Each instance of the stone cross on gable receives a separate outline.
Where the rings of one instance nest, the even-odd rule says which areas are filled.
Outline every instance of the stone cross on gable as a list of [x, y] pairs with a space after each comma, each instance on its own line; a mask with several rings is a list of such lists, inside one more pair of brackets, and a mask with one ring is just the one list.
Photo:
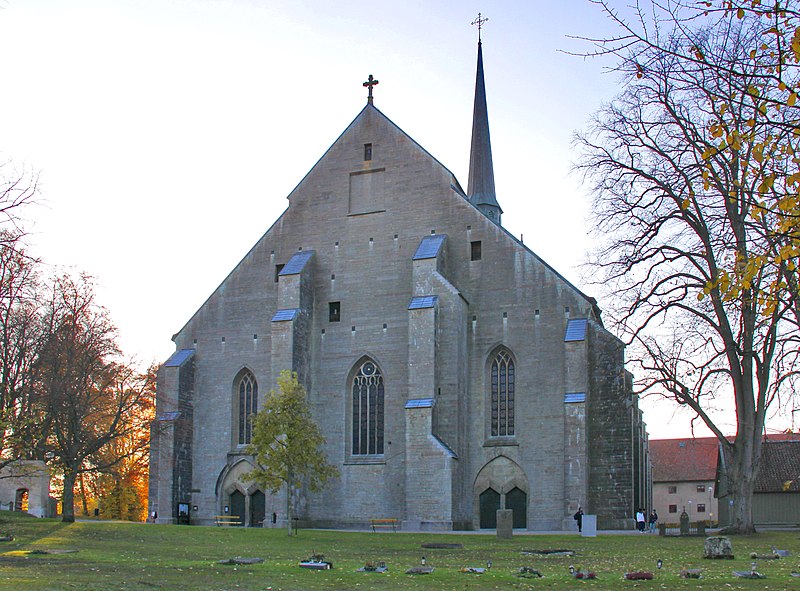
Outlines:
[[374, 79], [372, 74], [370, 74], [367, 81], [363, 83], [363, 87], [368, 87], [368, 104], [373, 104], [373, 86], [378, 85], [379, 81], [376, 79]]

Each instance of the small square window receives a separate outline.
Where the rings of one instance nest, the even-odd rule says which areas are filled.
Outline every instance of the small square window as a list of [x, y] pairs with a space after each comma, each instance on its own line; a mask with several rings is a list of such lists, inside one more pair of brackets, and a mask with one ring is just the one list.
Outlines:
[[704, 513], [706, 512], [706, 508], [705, 504], [698, 504], [697, 507], [697, 512], [700, 513]]
[[364, 161], [371, 161], [372, 159], [372, 144], [370, 143], [366, 143], [368, 144], [364, 144]]
[[698, 484], [696, 488], [696, 489], [698, 493], [702, 493], [706, 492], [706, 485], [702, 484]]
[[340, 322], [340, 301], [334, 302], [329, 302], [329, 322]]
[[275, 266], [275, 272], [274, 281], [277, 283], [279, 280], [279, 276], [285, 265], [283, 264], [279, 264]]
[[669, 513], [677, 513], [677, 505], [669, 505], [668, 510]]
[[675, 485], [671, 485], [669, 486], [668, 487], [668, 494], [676, 494], [677, 492], [677, 486]]
[[471, 260], [474, 261], [481, 260], [482, 256], [482, 246], [481, 241], [472, 241], [470, 250]]

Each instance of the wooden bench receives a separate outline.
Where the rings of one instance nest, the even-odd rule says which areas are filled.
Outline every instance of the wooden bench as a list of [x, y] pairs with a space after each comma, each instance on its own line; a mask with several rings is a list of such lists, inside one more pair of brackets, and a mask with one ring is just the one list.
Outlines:
[[392, 531], [396, 532], [397, 525], [399, 520], [395, 518], [384, 518], [382, 519], [371, 519], [370, 522], [373, 533], [376, 531], [376, 528], [387, 528], [391, 527]]
[[243, 523], [241, 517], [234, 515], [214, 515], [215, 524], [218, 526], [228, 525], [232, 526], [237, 525], [242, 525]]

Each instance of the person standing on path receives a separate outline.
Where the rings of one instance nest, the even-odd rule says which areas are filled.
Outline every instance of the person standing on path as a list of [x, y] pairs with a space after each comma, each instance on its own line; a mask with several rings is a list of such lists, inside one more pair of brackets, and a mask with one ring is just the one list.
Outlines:
[[580, 533], [582, 532], [582, 523], [583, 513], [582, 508], [583, 507], [579, 506], [577, 511], [574, 515], [573, 517], [576, 522], [579, 534]]
[[658, 520], [658, 516], [656, 511], [657, 510], [653, 509], [650, 514], [648, 520], [650, 533], [655, 533]]
[[646, 519], [644, 510], [641, 508], [636, 511], [636, 517], [637, 527], [640, 533], [644, 533], [645, 529], [645, 525]]

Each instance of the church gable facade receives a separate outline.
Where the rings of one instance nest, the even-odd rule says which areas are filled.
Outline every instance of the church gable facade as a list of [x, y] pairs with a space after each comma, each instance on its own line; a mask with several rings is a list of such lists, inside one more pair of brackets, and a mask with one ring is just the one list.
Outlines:
[[293, 192], [284, 213], [174, 338], [177, 351], [159, 370], [157, 419], [152, 426], [150, 506], [162, 522], [214, 523], [215, 515], [239, 515], [243, 525], [285, 525], [286, 490], [273, 495], [243, 478], [252, 461], [245, 450], [251, 436], [249, 420], [285, 368], [296, 371], [307, 391], [312, 412], [327, 441], [324, 454], [341, 472], [322, 492], [291, 491], [295, 514], [308, 526], [365, 527], [375, 518], [397, 518], [405, 528], [441, 530], [495, 528], [497, 508], [512, 509], [515, 528], [558, 530], [573, 527], [571, 516], [581, 504], [586, 513], [597, 513], [600, 527], [624, 527], [646, 494], [646, 436], [625, 369], [623, 344], [603, 328], [596, 303], [576, 289], [499, 225], [499, 207], [490, 195], [488, 212], [474, 203], [451, 173], [369, 102]]

